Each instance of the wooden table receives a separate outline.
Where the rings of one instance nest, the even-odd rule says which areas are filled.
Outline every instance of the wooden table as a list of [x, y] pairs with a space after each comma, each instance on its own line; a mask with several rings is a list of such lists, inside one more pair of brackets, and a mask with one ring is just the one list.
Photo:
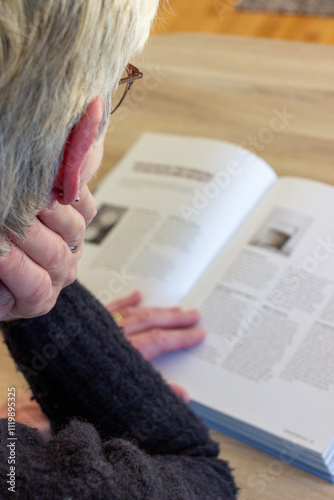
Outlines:
[[[100, 175], [104, 175], [145, 130], [186, 135], [196, 135], [227, 140], [251, 148], [267, 161], [281, 175], [295, 175], [308, 177], [334, 184], [334, 47], [317, 45], [309, 43], [287, 42], [204, 34], [171, 34], [153, 38], [141, 58], [134, 62], [145, 72], [145, 78], [140, 82], [136, 82], [122, 106], [113, 116], [106, 142], [105, 154]], [[273, 140], [266, 144], [271, 121], [275, 114], [275, 109], [295, 116], [282, 131], [274, 134]]]
[[[144, 131], [150, 131], [217, 138], [244, 145], [261, 156], [281, 175], [298, 175], [334, 184], [334, 47], [327, 46], [201, 34], [179, 34], [153, 37], [142, 57], [134, 62], [145, 74], [145, 79], [135, 84], [123, 105], [113, 117], [106, 139], [104, 160], [96, 184]], [[229, 460], [240, 488], [239, 500], [322, 500], [334, 499], [334, 485], [298, 469], [217, 432], [212, 434], [221, 444], [221, 456]], [[2, 345], [0, 352], [0, 399], [5, 400], [7, 385], [23, 387], [22, 379], [15, 371]], [[273, 119], [278, 113], [284, 114], [285, 125], [281, 131], [273, 131]]]

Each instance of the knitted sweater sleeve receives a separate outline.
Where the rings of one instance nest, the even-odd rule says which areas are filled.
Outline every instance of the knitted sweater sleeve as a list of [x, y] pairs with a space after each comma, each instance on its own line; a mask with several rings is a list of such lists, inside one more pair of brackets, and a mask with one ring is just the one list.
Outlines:
[[[49, 314], [39, 318], [17, 321], [3, 325], [6, 342], [19, 368], [27, 378], [37, 400], [50, 420], [54, 432], [51, 441], [44, 442], [33, 429], [18, 425], [16, 431], [20, 446], [17, 452], [17, 488], [24, 498], [160, 499], [235, 499], [236, 488], [227, 463], [217, 458], [218, 448], [209, 438], [206, 428], [188, 407], [173, 393], [160, 376], [127, 341], [106, 309], [76, 282], [62, 291], [55, 307]], [[1, 449], [1, 477], [6, 477], [6, 421], [2, 421], [0, 427]], [[1, 498], [6, 498], [7, 487], [0, 486]]]

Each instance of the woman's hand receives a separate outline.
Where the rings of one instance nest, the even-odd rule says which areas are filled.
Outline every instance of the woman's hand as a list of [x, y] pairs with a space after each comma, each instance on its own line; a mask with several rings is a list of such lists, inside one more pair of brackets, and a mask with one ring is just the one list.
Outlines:
[[[205, 332], [203, 328], [195, 325], [199, 320], [199, 313], [195, 310], [186, 312], [177, 307], [171, 308], [139, 307], [142, 296], [138, 291], [122, 299], [117, 300], [107, 305], [108, 311], [113, 315], [114, 319], [123, 330], [124, 334], [134, 347], [139, 350], [145, 359], [150, 360], [163, 353], [174, 351], [190, 347], [197, 344], [203, 340], [205, 336]], [[189, 403], [189, 396], [183, 388], [175, 384], [169, 384], [175, 393]]]
[[[41, 212], [28, 232], [24, 240], [11, 245], [10, 253], [0, 259], [0, 320], [9, 321], [20, 318], [29, 318], [43, 315], [49, 312], [55, 303], [61, 290], [76, 279], [78, 261], [82, 253], [84, 235], [86, 226], [96, 214], [96, 203], [88, 188], [85, 185], [80, 194], [80, 201], [67, 206], [54, 202], [52, 207], [46, 208]], [[70, 247], [78, 247], [72, 252]]]
[[200, 318], [198, 311], [194, 310], [188, 311], [184, 311], [178, 307], [170, 308], [144, 307], [139, 306], [142, 296], [138, 291], [122, 299], [117, 300], [107, 305], [107, 309], [113, 316], [118, 325], [122, 328], [125, 336], [135, 348], [139, 350], [145, 359], [149, 360], [163, 353], [173, 351], [190, 347], [202, 341], [205, 336], [205, 332], [203, 328], [199, 326], [195, 326], [198, 322]]

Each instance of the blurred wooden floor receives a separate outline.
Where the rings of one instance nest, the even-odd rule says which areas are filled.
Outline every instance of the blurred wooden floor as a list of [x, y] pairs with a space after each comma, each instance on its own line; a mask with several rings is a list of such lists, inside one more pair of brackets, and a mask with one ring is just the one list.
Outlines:
[[173, 32], [191, 31], [206, 32], [234, 35], [304, 41], [328, 44], [334, 44], [334, 17], [329, 18], [309, 17], [297, 15], [287, 15], [241, 12], [234, 9], [237, 0], [169, 0], [169, 4], [163, 0], [160, 15], [155, 27], [154, 33], [159, 34]]

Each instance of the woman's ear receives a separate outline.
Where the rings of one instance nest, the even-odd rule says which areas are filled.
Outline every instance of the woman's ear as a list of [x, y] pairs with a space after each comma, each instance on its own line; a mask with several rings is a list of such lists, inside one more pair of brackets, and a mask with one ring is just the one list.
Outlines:
[[65, 146], [63, 157], [60, 167], [53, 186], [53, 199], [57, 199], [60, 204], [67, 205], [73, 203], [78, 196], [80, 179], [80, 173], [85, 159], [90, 149], [96, 138], [100, 123], [102, 119], [104, 108], [104, 104], [102, 98], [98, 96], [88, 106], [85, 113], [71, 131]]

